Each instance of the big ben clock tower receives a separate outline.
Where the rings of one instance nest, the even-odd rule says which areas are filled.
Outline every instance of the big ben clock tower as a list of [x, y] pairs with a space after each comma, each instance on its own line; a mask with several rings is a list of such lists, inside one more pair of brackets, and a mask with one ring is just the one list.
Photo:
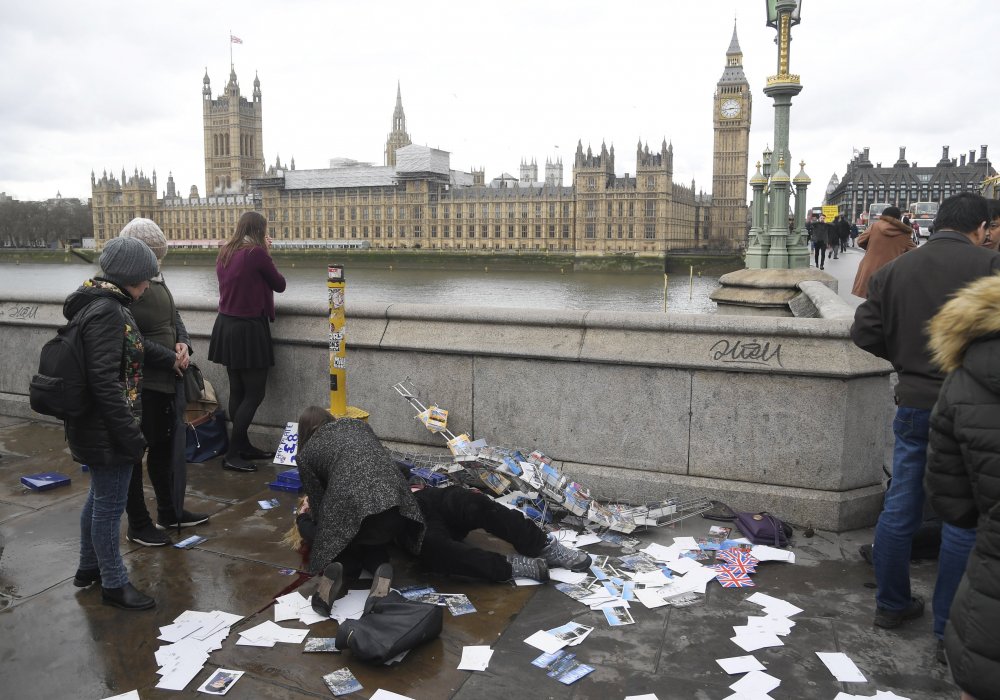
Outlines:
[[732, 39], [726, 54], [726, 67], [718, 83], [714, 97], [714, 147], [711, 221], [711, 235], [719, 243], [735, 248], [745, 240], [747, 215], [746, 201], [749, 140], [752, 100], [748, 82], [743, 72], [742, 53], [734, 24]]

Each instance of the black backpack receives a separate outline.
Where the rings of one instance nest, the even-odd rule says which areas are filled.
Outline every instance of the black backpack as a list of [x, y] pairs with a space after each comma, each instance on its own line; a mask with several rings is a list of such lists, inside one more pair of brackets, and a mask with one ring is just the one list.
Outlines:
[[30, 408], [38, 413], [62, 420], [83, 415], [90, 410], [92, 401], [88, 386], [80, 326], [83, 310], [66, 325], [57, 329], [57, 335], [44, 344], [40, 353], [38, 371], [30, 380], [29, 389]]

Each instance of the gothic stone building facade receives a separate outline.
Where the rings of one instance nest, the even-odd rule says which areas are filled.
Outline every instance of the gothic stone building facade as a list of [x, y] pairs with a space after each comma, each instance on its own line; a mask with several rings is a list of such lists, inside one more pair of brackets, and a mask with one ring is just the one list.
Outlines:
[[979, 192], [984, 182], [997, 174], [987, 156], [987, 146], [983, 145], [977, 158], [975, 148], [957, 158], [949, 158], [949, 146], [943, 146], [941, 159], [934, 166], [919, 166], [906, 160], [906, 148], [900, 147], [898, 160], [890, 167], [882, 167], [881, 163], [872, 163], [867, 146], [851, 160], [843, 177], [827, 195], [827, 204], [837, 205], [843, 213], [855, 221], [875, 203], [887, 202], [906, 212], [916, 202], [941, 202], [946, 198], [961, 192]]
[[172, 246], [213, 246], [228, 238], [241, 213], [252, 208], [266, 215], [272, 237], [305, 245], [332, 240], [365, 241], [373, 248], [417, 248], [434, 250], [555, 251], [592, 255], [622, 253], [658, 255], [677, 249], [738, 249], [745, 239], [748, 138], [750, 123], [750, 95], [735, 29], [714, 99], [715, 154], [712, 180], [715, 198], [673, 181], [673, 146], [664, 140], [656, 151], [639, 142], [636, 149], [634, 174], [616, 175], [614, 147], [603, 144], [598, 153], [577, 143], [570, 186], [562, 185], [561, 163], [547, 164], [545, 182], [533, 177], [500, 177], [487, 184], [482, 171], [460, 172], [451, 169], [448, 152], [410, 144], [399, 88], [382, 167], [339, 160], [326, 169], [297, 170], [277, 164], [264, 169], [260, 80], [255, 78], [252, 101], [242, 97], [234, 69], [222, 95], [213, 100], [207, 73], [202, 83], [206, 197], [193, 186], [187, 196], [178, 194], [171, 174], [162, 197], [157, 198], [156, 174], [91, 175], [95, 238], [99, 248], [135, 216], [151, 218], [161, 226]]

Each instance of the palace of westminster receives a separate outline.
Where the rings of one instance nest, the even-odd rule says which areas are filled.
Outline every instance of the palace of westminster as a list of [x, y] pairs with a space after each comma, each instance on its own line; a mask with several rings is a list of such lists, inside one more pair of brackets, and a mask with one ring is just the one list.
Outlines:
[[207, 71], [202, 83], [206, 197], [193, 185], [187, 197], [178, 193], [171, 175], [162, 196], [158, 198], [156, 173], [91, 177], [95, 244], [99, 248], [135, 216], [156, 220], [173, 246], [215, 246], [230, 236], [241, 213], [253, 209], [265, 214], [272, 238], [305, 246], [333, 241], [364, 241], [364, 247], [513, 251], [556, 251], [587, 255], [623, 253], [661, 255], [670, 250], [714, 249], [735, 250], [744, 244], [747, 227], [746, 202], [751, 95], [742, 65], [742, 55], [735, 28], [714, 98], [714, 158], [711, 196], [673, 181], [673, 145], [663, 141], [657, 151], [638, 144], [634, 175], [616, 176], [614, 146], [603, 145], [596, 153], [578, 143], [573, 163], [572, 186], [564, 186], [562, 160], [546, 161], [543, 181], [539, 181], [537, 163], [521, 161], [520, 178], [504, 175], [486, 183], [484, 171], [460, 172], [451, 169], [449, 152], [411, 144], [398, 88], [383, 167], [335, 158], [327, 169], [297, 170], [279, 163], [266, 167], [263, 154], [262, 101], [259, 78], [254, 80], [252, 98], [242, 97], [234, 68], [222, 95], [213, 98]]

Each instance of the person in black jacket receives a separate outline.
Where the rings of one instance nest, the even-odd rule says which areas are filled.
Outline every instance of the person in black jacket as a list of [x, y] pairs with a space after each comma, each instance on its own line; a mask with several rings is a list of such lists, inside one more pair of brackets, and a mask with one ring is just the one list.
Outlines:
[[825, 217], [821, 214], [816, 222], [813, 223], [810, 235], [810, 240], [813, 246], [815, 265], [822, 270], [825, 266], [826, 252], [830, 242], [830, 225], [825, 222]]
[[147, 609], [155, 606], [155, 600], [132, 587], [119, 548], [119, 531], [133, 464], [141, 460], [146, 444], [140, 428], [142, 375], [145, 350], [141, 335], [128, 306], [142, 295], [157, 272], [156, 257], [145, 244], [135, 239], [115, 238], [106, 244], [99, 260], [104, 275], [87, 281], [66, 299], [63, 312], [68, 320], [79, 324], [88, 387], [94, 409], [66, 421], [66, 434], [73, 460], [88, 465], [91, 480], [89, 493], [81, 515], [81, 536], [79, 565], [73, 584], [81, 588], [100, 581], [103, 603], [124, 609]]
[[956, 684], [970, 697], [995, 697], [1000, 685], [1000, 543], [1000, 372], [1000, 276], [993, 275], [974, 282], [945, 304], [930, 325], [930, 345], [936, 362], [948, 373], [932, 413], [925, 485], [935, 511], [950, 525], [962, 528], [978, 528], [974, 547], [964, 571], [952, 571], [950, 575], [961, 580], [953, 600], [943, 642]]
[[[985, 236], [989, 210], [985, 199], [969, 192], [945, 199], [940, 208], [934, 234], [925, 245], [895, 259], [870, 277], [866, 301], [858, 307], [850, 335], [857, 346], [892, 363], [899, 377], [895, 389], [897, 409], [893, 425], [895, 437], [892, 478], [875, 531], [873, 558], [877, 586], [874, 625], [892, 629], [923, 614], [924, 601], [911, 593], [909, 567], [912, 538], [922, 522], [924, 499], [923, 485], [930, 416], [944, 378], [927, 349], [926, 325], [952, 294], [974, 280], [1000, 271], [1000, 254], [978, 246]], [[947, 524], [943, 524], [938, 576], [934, 596], [934, 635], [942, 638], [957, 580], [953, 572], [963, 570], [975, 535], [968, 530]]]

